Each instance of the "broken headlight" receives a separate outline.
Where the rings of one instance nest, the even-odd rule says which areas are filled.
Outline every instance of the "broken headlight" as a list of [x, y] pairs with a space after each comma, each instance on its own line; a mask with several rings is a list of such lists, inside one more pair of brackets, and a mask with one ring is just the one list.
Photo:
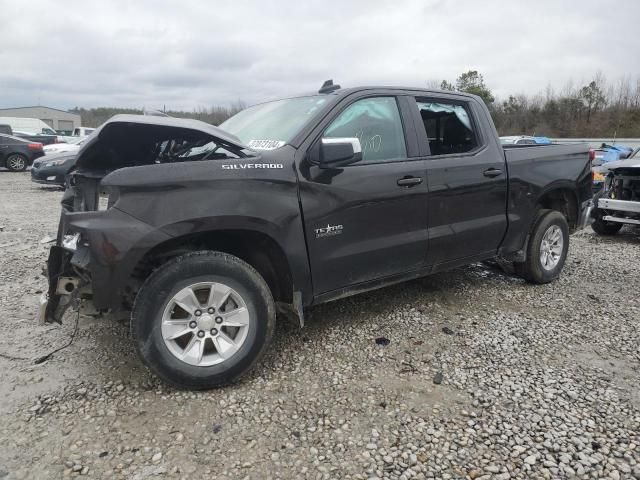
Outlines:
[[80, 233], [76, 233], [74, 234], [70, 234], [64, 235], [62, 239], [61, 246], [66, 249], [75, 251], [77, 249], [80, 238]]

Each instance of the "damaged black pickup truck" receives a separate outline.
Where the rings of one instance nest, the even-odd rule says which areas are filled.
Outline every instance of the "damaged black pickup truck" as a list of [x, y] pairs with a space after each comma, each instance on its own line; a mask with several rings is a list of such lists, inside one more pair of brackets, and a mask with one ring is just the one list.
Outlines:
[[141, 360], [160, 377], [178, 387], [200, 389], [222, 385], [238, 378], [260, 359], [273, 336], [277, 310], [303, 323], [305, 307], [494, 257], [514, 263], [516, 272], [532, 283], [547, 283], [559, 277], [567, 255], [570, 233], [584, 226], [589, 215], [592, 182], [587, 145], [501, 146], [485, 103], [473, 95], [408, 88], [370, 87], [343, 89], [328, 83], [317, 93], [253, 105], [217, 127], [193, 120], [125, 115], [115, 116], [99, 128], [81, 149], [63, 199], [58, 239], [48, 258], [49, 291], [42, 307], [47, 322], [60, 322], [67, 306], [90, 300], [98, 310], [131, 310], [131, 328]]

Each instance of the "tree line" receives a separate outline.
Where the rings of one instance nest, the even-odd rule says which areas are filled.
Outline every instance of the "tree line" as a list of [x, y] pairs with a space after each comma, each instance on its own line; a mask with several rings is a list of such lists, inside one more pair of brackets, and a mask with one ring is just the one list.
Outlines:
[[82, 126], [93, 127], [97, 127], [113, 116], [119, 114], [137, 114], [161, 112], [172, 117], [197, 119], [217, 126], [228, 118], [247, 107], [242, 101], [238, 101], [228, 106], [199, 107], [191, 111], [169, 110], [159, 110], [142, 108], [138, 109], [132, 108], [101, 107], [95, 108], [74, 108], [68, 111], [81, 115]]
[[[569, 83], [557, 92], [550, 85], [544, 92], [534, 95], [514, 94], [505, 99], [496, 98], [490, 87], [485, 83], [483, 75], [474, 69], [463, 73], [453, 83], [447, 80], [426, 82], [428, 87], [476, 94], [484, 100], [490, 111], [500, 135], [537, 135], [553, 137], [596, 137], [609, 138], [640, 137], [640, 78], [633, 80], [628, 77], [609, 84], [601, 73], [596, 74], [592, 80], [583, 85]], [[217, 125], [244, 108], [245, 104], [239, 101], [227, 107], [223, 106], [200, 107], [191, 111], [165, 111], [167, 115], [183, 118], [193, 118]], [[83, 126], [96, 127], [115, 114], [124, 113], [142, 114], [145, 109], [101, 108], [73, 108], [72, 112], [80, 114]]]
[[597, 73], [592, 80], [583, 85], [568, 83], [558, 92], [550, 86], [542, 93], [534, 95], [521, 94], [509, 95], [507, 99], [497, 99], [478, 71], [470, 70], [460, 75], [454, 83], [444, 80], [439, 83], [431, 81], [431, 86], [436, 86], [444, 90], [460, 91], [475, 94], [481, 97], [489, 108], [497, 129], [500, 135], [539, 135], [559, 138], [566, 137], [594, 137], [611, 138], [640, 137], [640, 77], [634, 80], [626, 77], [612, 84], [608, 83], [602, 73]]

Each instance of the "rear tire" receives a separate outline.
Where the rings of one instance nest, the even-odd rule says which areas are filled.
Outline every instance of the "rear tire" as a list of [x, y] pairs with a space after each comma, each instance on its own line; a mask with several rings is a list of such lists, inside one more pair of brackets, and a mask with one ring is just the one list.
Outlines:
[[614, 235], [618, 233], [624, 225], [622, 223], [610, 222], [605, 221], [602, 219], [603, 215], [601, 210], [596, 210], [594, 217], [594, 221], [591, 225], [592, 230], [599, 235], [608, 236]]
[[546, 284], [558, 278], [562, 270], [567, 256], [569, 244], [569, 229], [567, 221], [563, 214], [557, 211], [549, 210], [541, 210], [538, 215], [530, 231], [525, 263], [515, 263], [516, 273], [530, 283], [541, 284]]
[[28, 163], [28, 159], [24, 155], [15, 153], [8, 156], [5, 163], [6, 167], [9, 171], [16, 172], [20, 172], [26, 170]]
[[275, 328], [275, 307], [271, 293], [266, 283], [256, 270], [238, 258], [221, 252], [201, 251], [177, 257], [159, 268], [145, 281], [135, 300], [131, 319], [132, 333], [138, 353], [148, 368], [165, 381], [179, 388], [200, 390], [222, 386], [235, 381], [253, 367], [267, 349]]

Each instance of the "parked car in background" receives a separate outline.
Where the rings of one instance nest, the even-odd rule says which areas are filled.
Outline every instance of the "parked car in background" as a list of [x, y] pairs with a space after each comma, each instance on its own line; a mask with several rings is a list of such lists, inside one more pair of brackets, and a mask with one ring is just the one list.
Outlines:
[[57, 143], [61, 140], [59, 137], [55, 135], [36, 134], [23, 131], [12, 130], [14, 129], [8, 124], [4, 124], [0, 123], [0, 133], [21, 138], [34, 142], [40, 143], [46, 145]]
[[13, 172], [24, 171], [28, 166], [32, 164], [35, 159], [44, 155], [42, 144], [13, 136], [4, 134], [0, 134], [0, 166], [8, 169]]
[[625, 224], [640, 225], [640, 157], [636, 152], [629, 158], [607, 163], [595, 168], [604, 178], [603, 188], [594, 196], [594, 208], [592, 214], [594, 221], [591, 226], [595, 232], [601, 235], [615, 235]]
[[547, 145], [552, 143], [548, 137], [530, 136], [521, 135], [519, 136], [504, 136], [500, 137], [500, 141], [502, 145]]
[[14, 130], [12, 135], [27, 140], [40, 143], [44, 145], [56, 144], [60, 142], [60, 137], [56, 136], [57, 135], [32, 134], [28, 132]]
[[5, 124], [10, 125], [13, 131], [21, 131], [26, 132], [29, 134], [34, 134], [38, 135], [42, 134], [49, 135], [57, 135], [54, 129], [41, 120], [34, 118], [8, 117], [0, 117], [0, 124]]
[[76, 137], [84, 137], [89, 135], [95, 131], [95, 128], [81, 127], [76, 127], [73, 132], [73, 136]]
[[75, 166], [76, 152], [63, 152], [47, 155], [37, 160], [33, 164], [31, 170], [31, 180], [37, 183], [64, 186], [66, 177]]
[[44, 151], [46, 155], [57, 153], [77, 153], [81, 146], [86, 140], [86, 137], [77, 137], [65, 143], [59, 143], [47, 145], [44, 146]]
[[317, 94], [289, 98], [252, 106], [217, 127], [194, 120], [151, 116], [117, 115], [102, 125], [80, 149], [64, 195], [56, 245], [51, 248], [48, 263], [49, 289], [42, 301], [43, 320], [59, 323], [66, 308], [81, 297], [99, 309], [131, 310], [131, 333], [141, 358], [159, 377], [182, 388], [207, 389], [234, 381], [255, 364], [266, 350], [275, 330], [276, 306], [304, 323], [304, 308], [372, 289], [491, 258], [512, 262], [517, 273], [531, 283], [549, 283], [559, 277], [567, 256], [571, 234], [584, 226], [591, 206], [591, 176], [587, 144], [501, 146], [486, 104], [479, 97], [460, 93], [386, 87], [344, 88], [326, 82]]

